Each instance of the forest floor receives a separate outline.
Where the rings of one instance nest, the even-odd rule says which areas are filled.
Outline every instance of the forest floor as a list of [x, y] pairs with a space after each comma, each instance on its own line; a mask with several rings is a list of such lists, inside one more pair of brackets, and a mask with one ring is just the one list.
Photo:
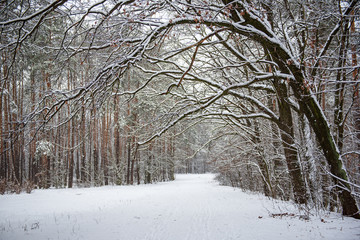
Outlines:
[[171, 182], [134, 186], [111, 186], [81, 189], [59, 189], [37, 190], [30, 194], [10, 195], [0, 195], [0, 240], [27, 239], [32, 240], [53, 239], [116, 240], [146, 240], [191, 239], [195, 240], [258, 239], [276, 240], [287, 239], [319, 239], [354, 240], [360, 239], [360, 221], [348, 217], [343, 218], [338, 214], [330, 214], [310, 215], [310, 219], [304, 219], [304, 213], [296, 209], [294, 205], [285, 202], [270, 200], [260, 194], [246, 193], [241, 190], [219, 185], [212, 174], [202, 175], [177, 175], [176, 180]]

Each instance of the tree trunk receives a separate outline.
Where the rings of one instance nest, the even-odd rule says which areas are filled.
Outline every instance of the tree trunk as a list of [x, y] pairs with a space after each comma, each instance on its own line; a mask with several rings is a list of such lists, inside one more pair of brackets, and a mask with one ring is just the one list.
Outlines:
[[[68, 166], [68, 188], [72, 188], [73, 184], [74, 160], [74, 135], [75, 134], [74, 127], [74, 119], [72, 119], [72, 120], [68, 122], [68, 140]], [[68, 89], [71, 90], [71, 72], [69, 67], [68, 72]], [[71, 116], [71, 107], [69, 102], [68, 105], [68, 116]]]
[[[6, 169], [4, 149], [5, 140], [4, 139], [4, 133], [3, 128], [4, 130], [3, 121], [3, 115], [4, 114], [0, 113], [0, 181], [6, 179]], [[4, 93], [5, 89], [3, 89], [3, 85], [1, 83], [0, 88], [0, 109], [4, 109], [5, 106], [3, 104]], [[4, 55], [2, 58], [2, 64], [3, 68], [4, 78], [6, 77], [6, 65]]]
[[148, 147], [147, 156], [147, 160], [145, 160], [145, 169], [144, 171], [145, 175], [144, 180], [145, 184], [148, 183], [152, 183], [152, 168], [153, 152], [153, 142], [150, 142]]
[[347, 27], [342, 27], [341, 36], [340, 47], [339, 51], [338, 70], [336, 78], [336, 82], [334, 94], [335, 94], [334, 101], [334, 117], [335, 141], [341, 154], [343, 146], [344, 128], [344, 124], [343, 120], [344, 96], [345, 86], [344, 81], [346, 81], [346, 72], [344, 68], [346, 65], [346, 56], [347, 52], [346, 47], [348, 35], [349, 33], [347, 25], [349, 24], [347, 19], [344, 24]]
[[[131, 159], [131, 163], [130, 176], [130, 184], [133, 185], [134, 181], [134, 169], [136, 154], [135, 150], [133, 154], [134, 155]], [[132, 142], [134, 146], [135, 143], [135, 137], [133, 137]]]
[[287, 101], [288, 97], [286, 84], [280, 82], [275, 78], [274, 84], [278, 97], [279, 114], [280, 116], [278, 125], [280, 129], [280, 134], [285, 155], [287, 165], [293, 189], [295, 201], [296, 203], [305, 204], [307, 203], [307, 196], [305, 184], [302, 174], [298, 157], [298, 152], [294, 140], [295, 139], [294, 132], [292, 115], [290, 106]]
[[69, 120], [68, 141], [69, 145], [68, 145], [70, 149], [68, 155], [68, 188], [72, 188], [73, 184], [74, 165], [74, 145], [75, 147], [74, 140], [74, 133], [75, 135], [74, 126], [74, 120], [70, 121]]
[[[93, 181], [96, 182], [97, 182], [98, 174], [99, 154], [98, 145], [98, 122], [97, 118], [94, 118], [94, 126], [92, 131], [93, 141], [93, 175], [94, 177]], [[93, 109], [93, 115], [96, 116], [96, 110], [94, 106]]]
[[[8, 145], [9, 139], [9, 130], [8, 105], [8, 98], [7, 94], [4, 94], [4, 101], [3, 112], [4, 116], [3, 121], [4, 128], [3, 135], [4, 139], [3, 144], [3, 154], [5, 166], [5, 177], [6, 181], [9, 181], [10, 179], [10, 173], [9, 154], [9, 143]], [[7, 84], [4, 85], [6, 92], [7, 90]]]
[[102, 123], [102, 133], [101, 152], [101, 158], [104, 176], [105, 185], [107, 185], [109, 184], [108, 179], [108, 160], [107, 151], [108, 145], [107, 147], [108, 141], [108, 135], [107, 116], [107, 108], [106, 108], [103, 116]]
[[[171, 181], [175, 180], [175, 166], [174, 162], [175, 152], [175, 147], [174, 138], [172, 135], [169, 139], [168, 147], [168, 151], [170, 156], [169, 157], [170, 159], [168, 160], [169, 164], [169, 180]], [[204, 174], [206, 171], [204, 166], [204, 168]]]
[[[34, 182], [32, 183], [37, 184], [37, 180], [35, 177], [36, 173], [37, 173], [35, 157], [36, 146], [36, 142], [35, 131], [36, 124], [37, 123], [33, 122], [30, 125], [30, 139], [31, 141], [29, 145], [29, 181]], [[31, 111], [32, 113], [35, 109], [35, 98], [36, 100], [35, 91], [36, 87], [35, 80], [35, 73], [34, 66], [32, 66], [32, 71], [30, 74], [31, 88], [31, 92], [30, 96], [31, 100]]]
[[[12, 153], [11, 160], [13, 172], [13, 181], [20, 185], [21, 182], [19, 182], [20, 176], [20, 164], [19, 147], [20, 149], [19, 142], [20, 138], [18, 130], [19, 129], [18, 122], [18, 115], [19, 109], [16, 110], [18, 111], [11, 111], [11, 115], [10, 118], [12, 123], [11, 126], [11, 151]], [[12, 99], [17, 109], [18, 105], [17, 83], [15, 75], [13, 76], [12, 83]]]
[[119, 98], [120, 97], [116, 96], [114, 98], [114, 126], [115, 124], [114, 131], [114, 141], [116, 169], [116, 176], [115, 182], [117, 185], [121, 185], [122, 183], [122, 178], [121, 173], [122, 175], [121, 164], [122, 148], [120, 138], [120, 129], [119, 124], [120, 126], [119, 119], [119, 111], [120, 105], [118, 104], [119, 100]]
[[[20, 158], [20, 178], [19, 180], [22, 185], [24, 183], [25, 169], [25, 139], [24, 130], [22, 129], [20, 133], [19, 140], [19, 146], [20, 150], [19, 150], [21, 155]], [[24, 106], [23, 108], [24, 102], [24, 79], [23, 72], [22, 70], [21, 83], [21, 87], [19, 95], [19, 101], [20, 115], [20, 119], [24, 118], [23, 117], [23, 112]], [[19, 126], [23, 129], [23, 125]], [[1, 143], [1, 136], [0, 138], [0, 145]], [[1, 158], [1, 151], [0, 153], [0, 160]], [[1, 105], [0, 103], [0, 107], [1, 109]], [[0, 123], [0, 127], [1, 129], [1, 125]]]
[[130, 183], [130, 172], [131, 156], [131, 142], [130, 137], [128, 137], [127, 142], [128, 146], [127, 153], [128, 157], [127, 155], [127, 173], [126, 180], [128, 186]]
[[140, 157], [140, 151], [139, 153], [137, 146], [135, 151], [136, 163], [136, 171], [137, 183], [139, 186], [141, 182], [140, 173], [140, 163], [139, 165]]
[[85, 183], [87, 179], [86, 176], [86, 111], [84, 106], [84, 104], [82, 108], [81, 121], [81, 140], [79, 140], [83, 142], [81, 143], [81, 147], [80, 160], [81, 158], [80, 165], [80, 179], [81, 183]]

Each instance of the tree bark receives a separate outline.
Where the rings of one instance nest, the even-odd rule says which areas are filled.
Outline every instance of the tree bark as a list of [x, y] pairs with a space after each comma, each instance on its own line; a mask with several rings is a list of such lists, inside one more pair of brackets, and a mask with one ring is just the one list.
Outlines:
[[[98, 120], [95, 118], [94, 118], [92, 134], [93, 138], [93, 182], [97, 182], [98, 174], [99, 157], [98, 142]], [[94, 106], [93, 109], [93, 115], [96, 116], [96, 110]]]
[[[5, 144], [4, 137], [4, 133], [3, 128], [4, 130], [3, 121], [3, 115], [1, 112], [0, 117], [0, 181], [6, 179], [6, 166], [5, 162], [4, 145]], [[2, 84], [0, 87], [0, 109], [4, 109], [3, 101], [5, 88], [4, 90]], [[6, 77], [6, 65], [5, 60], [6, 60], [4, 56], [2, 56], [2, 62], [4, 78]]]
[[82, 141], [81, 145], [81, 149], [80, 158], [81, 158], [80, 165], [80, 177], [81, 183], [85, 183], [87, 179], [86, 172], [86, 111], [84, 106], [82, 107], [81, 122], [81, 141]]
[[294, 142], [295, 137], [294, 134], [293, 119], [290, 106], [287, 100], [288, 98], [287, 88], [285, 84], [279, 82], [276, 78], [273, 82], [277, 93], [278, 98], [279, 114], [280, 116], [278, 125], [280, 129], [280, 134], [285, 155], [287, 165], [291, 181], [293, 188], [294, 197], [296, 203], [305, 204], [307, 203], [307, 197], [305, 183], [302, 174], [300, 164], [298, 157], [298, 152]]
[[343, 146], [344, 130], [344, 116], [343, 112], [344, 104], [344, 96], [345, 86], [344, 81], [346, 81], [346, 72], [344, 68], [346, 65], [346, 55], [347, 53], [346, 49], [347, 39], [349, 35], [348, 27], [349, 21], [345, 19], [341, 29], [341, 36], [339, 53], [338, 66], [338, 70], [336, 78], [336, 82], [334, 94], [335, 95], [334, 99], [334, 119], [335, 141], [341, 154]]
[[122, 149], [120, 135], [119, 111], [120, 105], [118, 104], [119, 100], [119, 98], [120, 97], [116, 96], [114, 98], [114, 126], [115, 124], [114, 131], [114, 141], [116, 169], [116, 178], [115, 182], [117, 185], [121, 185], [122, 183], [122, 178], [121, 173], [122, 175], [121, 165]]
[[[134, 151], [132, 159], [130, 155], [131, 161], [130, 176], [130, 184], [133, 185], [134, 181], [134, 169], [136, 156], [136, 152]], [[135, 145], [135, 138], [133, 135], [132, 139], [132, 143], [134, 143], [131, 145]]]
[[[68, 188], [72, 188], [73, 184], [74, 162], [74, 133], [75, 135], [74, 126], [74, 119], [71, 120], [73, 121], [69, 121], [68, 124], [68, 149]], [[70, 68], [69, 66], [68, 73], [68, 88], [70, 91], [71, 87], [71, 73]], [[71, 116], [71, 107], [69, 102], [68, 105], [68, 116]]]
[[108, 142], [108, 134], [107, 115], [107, 108], [106, 108], [103, 116], [102, 123], [102, 133], [101, 152], [101, 159], [102, 163], [101, 166], [103, 167], [104, 181], [105, 185], [107, 185], [109, 184], [108, 179], [109, 178], [108, 173], [108, 158], [107, 154]]
[[131, 142], [130, 137], [128, 137], [127, 142], [128, 146], [127, 153], [127, 173], [126, 180], [128, 186], [130, 183], [130, 173], [131, 157]]

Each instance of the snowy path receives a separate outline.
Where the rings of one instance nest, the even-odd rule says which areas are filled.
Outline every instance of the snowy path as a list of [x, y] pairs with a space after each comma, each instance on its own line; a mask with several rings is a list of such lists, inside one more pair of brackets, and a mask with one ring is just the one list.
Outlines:
[[278, 240], [285, 239], [320, 239], [355, 240], [360, 239], [360, 221], [349, 218], [342, 219], [337, 215], [328, 216], [324, 218], [325, 222], [321, 221], [320, 217], [312, 216], [310, 221], [300, 220], [298, 216], [271, 217], [270, 213], [299, 213], [285, 203], [280, 203], [281, 207], [264, 197], [253, 194], [247, 194], [238, 189], [220, 186], [213, 180], [213, 174], [204, 175], [177, 175], [177, 180], [173, 182], [150, 185], [90, 188], [86, 189], [36, 190], [32, 194], [8, 195], [0, 196], [0, 240], [25, 239], [35, 240], [50, 239], [58, 239], [111, 240], [115, 239], [124, 240], [163, 240], [184, 240], [191, 239], [196, 240], [253, 239], [274, 239]]

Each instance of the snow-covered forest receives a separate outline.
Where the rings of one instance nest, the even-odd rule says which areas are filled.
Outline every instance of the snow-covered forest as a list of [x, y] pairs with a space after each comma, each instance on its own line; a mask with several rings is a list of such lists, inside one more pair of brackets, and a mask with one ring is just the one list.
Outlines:
[[85, 187], [146, 184], [174, 180], [176, 173], [218, 173], [217, 179], [223, 184], [262, 194], [272, 199], [290, 201], [301, 209], [336, 212], [359, 219], [360, 181], [360, 102], [359, 94], [360, 4], [357, 0], [346, 1], [340, 0], [146, 0], [52, 0], [0, 1], [0, 107], [0, 194], [31, 192], [35, 189]]

